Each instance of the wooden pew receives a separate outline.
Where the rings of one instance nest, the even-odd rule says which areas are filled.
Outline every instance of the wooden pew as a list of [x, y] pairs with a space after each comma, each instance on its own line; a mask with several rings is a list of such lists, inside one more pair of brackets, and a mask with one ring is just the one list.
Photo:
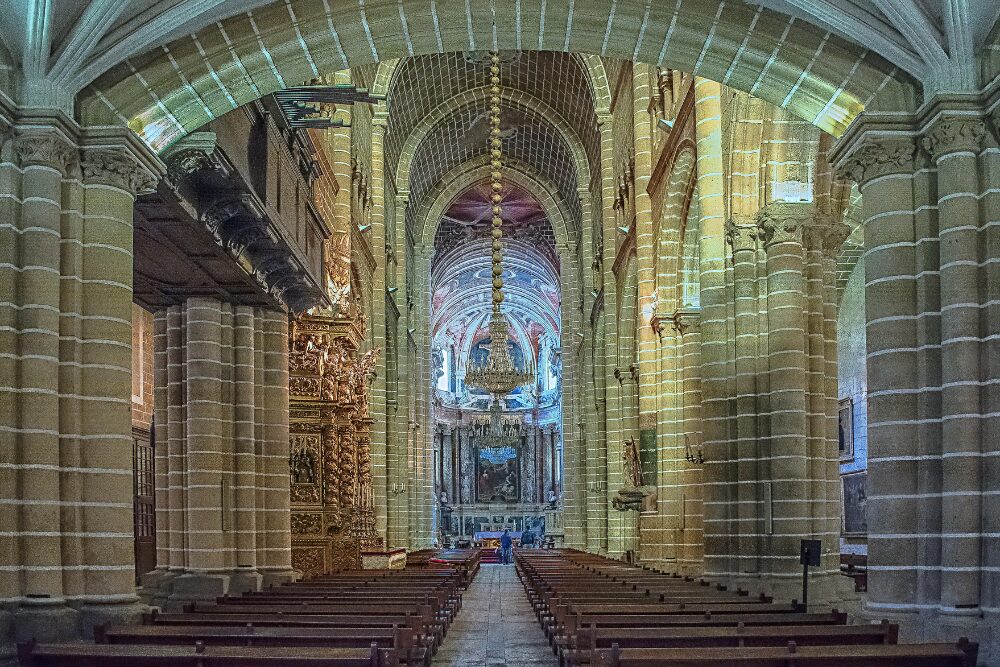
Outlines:
[[841, 645], [829, 646], [799, 646], [792, 642], [783, 648], [772, 647], [720, 648], [622, 648], [616, 645], [609, 649], [599, 649], [593, 653], [595, 667], [689, 667], [726, 665], [733, 667], [745, 666], [760, 667], [975, 667], [978, 651], [978, 646], [963, 639], [956, 644]]
[[796, 602], [775, 605], [768, 597], [752, 599], [743, 591], [732, 592], [706, 581], [654, 572], [590, 554], [569, 551], [562, 553], [516, 553], [516, 571], [562, 664], [573, 665], [643, 667], [655, 665], [687, 667], [715, 665], [848, 667], [855, 666], [973, 667], [978, 653], [977, 646], [963, 639], [957, 645], [941, 644], [898, 645], [898, 627], [885, 621], [880, 625], [846, 626], [846, 615], [835, 610], [827, 614], [809, 614]]
[[787, 646], [790, 640], [798, 646], [861, 645], [880, 645], [897, 644], [898, 626], [885, 621], [878, 625], [775, 625], [747, 626], [741, 622], [736, 628], [719, 626], [669, 627], [633, 627], [629, 628], [590, 626], [580, 629], [576, 634], [574, 644], [561, 647], [560, 654], [561, 662], [566, 665], [590, 664], [593, 652], [599, 649], [609, 649], [616, 645], [622, 648], [686, 648]]
[[21, 667], [273, 667], [277, 665], [296, 667], [394, 667], [399, 664], [395, 650], [382, 648], [374, 645], [369, 648], [322, 648], [296, 647], [293, 651], [286, 647], [254, 647], [210, 646], [200, 643], [190, 646], [104, 645], [96, 644], [37, 644], [33, 641], [18, 644], [18, 655]]

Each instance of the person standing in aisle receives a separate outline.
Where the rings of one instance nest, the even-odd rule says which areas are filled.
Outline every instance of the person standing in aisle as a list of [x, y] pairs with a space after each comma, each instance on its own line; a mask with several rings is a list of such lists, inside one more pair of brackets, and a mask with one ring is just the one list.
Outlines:
[[501, 564], [510, 564], [512, 561], [512, 551], [513, 541], [509, 529], [505, 529], [503, 534], [500, 539], [501, 545]]

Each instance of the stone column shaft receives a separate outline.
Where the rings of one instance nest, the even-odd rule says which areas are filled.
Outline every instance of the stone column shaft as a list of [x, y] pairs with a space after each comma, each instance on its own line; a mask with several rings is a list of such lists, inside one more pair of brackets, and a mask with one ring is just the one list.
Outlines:
[[980, 602], [980, 574], [982, 547], [982, 477], [981, 461], [983, 426], [979, 411], [969, 407], [989, 408], [990, 400], [981, 396], [983, 348], [981, 302], [981, 251], [989, 246], [978, 226], [970, 222], [980, 220], [979, 187], [979, 155], [987, 130], [980, 119], [942, 118], [930, 128], [923, 142], [937, 165], [938, 229], [940, 255], [939, 280], [941, 316], [941, 467], [943, 492], [941, 503], [941, 561], [948, 566], [941, 571], [941, 603], [954, 608], [978, 606]]
[[132, 211], [135, 193], [151, 188], [162, 165], [123, 128], [82, 129], [67, 118], [33, 110], [30, 118], [4, 117], [4, 159], [0, 164], [0, 351], [0, 525], [0, 567], [10, 575], [0, 578], [0, 596], [5, 602], [6, 632], [0, 643], [0, 661], [12, 655], [11, 639], [62, 640], [89, 633], [93, 624], [126, 619], [139, 611], [134, 584], [131, 415]]
[[739, 571], [741, 575], [757, 575], [761, 569], [762, 541], [765, 529], [762, 522], [764, 500], [760, 484], [762, 452], [757, 425], [761, 407], [758, 400], [756, 361], [761, 352], [757, 276], [758, 235], [756, 226], [745, 220], [729, 220], [727, 224], [727, 237], [732, 249], [734, 296], [735, 363], [736, 447], [737, 511], [730, 528], [738, 537]]
[[777, 584], [801, 575], [798, 564], [799, 540], [812, 533], [812, 495], [811, 455], [806, 445], [808, 407], [805, 375], [808, 363], [806, 342], [807, 310], [804, 249], [802, 243], [803, 228], [811, 219], [813, 206], [806, 204], [772, 204], [761, 211], [759, 221], [767, 257], [768, 292], [767, 296], [770, 403], [770, 472], [766, 483], [771, 484], [772, 529], [769, 534], [766, 552], [772, 555], [769, 574]]
[[[868, 557], [875, 567], [869, 571], [867, 604], [881, 613], [913, 601], [923, 576], [913, 565], [924, 563], [922, 542], [916, 535], [936, 531], [934, 517], [940, 517], [940, 498], [929, 495], [920, 478], [921, 465], [914, 457], [934, 455], [941, 443], [931, 429], [920, 426], [919, 420], [934, 417], [931, 407], [920, 398], [924, 383], [936, 384], [934, 377], [926, 378], [926, 368], [938, 354], [933, 349], [917, 350], [925, 341], [920, 322], [922, 282], [915, 274], [922, 268], [937, 270], [937, 266], [921, 267], [918, 246], [921, 236], [915, 216], [915, 143], [909, 136], [889, 141], [867, 142], [855, 147], [844, 168], [861, 187], [865, 224], [865, 294], [868, 394], [868, 481], [867, 518], [869, 534]], [[927, 565], [937, 565], [933, 555]], [[938, 545], [926, 544], [933, 551]]]
[[[685, 449], [694, 456], [703, 451], [702, 434], [701, 354], [702, 350], [700, 323], [698, 317], [680, 315], [675, 319], [682, 344], [683, 365], [681, 430]], [[700, 463], [685, 461], [681, 477], [682, 491], [680, 513], [680, 540], [682, 547], [680, 555], [680, 572], [684, 574], [702, 574], [704, 570], [704, 503], [703, 468]]]
[[704, 467], [704, 569], [707, 576], [727, 576], [734, 572], [733, 557], [736, 550], [729, 537], [728, 525], [733, 515], [735, 499], [730, 497], [728, 478], [729, 470], [728, 398], [729, 394], [727, 310], [728, 297], [725, 280], [725, 209], [723, 179], [724, 173], [721, 142], [721, 87], [713, 81], [695, 78], [698, 191], [701, 217], [699, 229], [700, 262], [701, 346], [701, 376]]

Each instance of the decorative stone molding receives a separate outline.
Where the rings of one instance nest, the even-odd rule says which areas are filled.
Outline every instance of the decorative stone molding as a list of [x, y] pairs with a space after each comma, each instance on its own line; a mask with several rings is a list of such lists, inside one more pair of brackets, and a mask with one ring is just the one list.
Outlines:
[[822, 251], [825, 256], [832, 258], [837, 257], [843, 245], [853, 232], [852, 226], [842, 222], [832, 222], [831, 224], [823, 226], [820, 230]]
[[810, 203], [774, 203], [763, 208], [757, 215], [757, 222], [761, 239], [766, 248], [779, 243], [802, 243], [804, 228], [814, 220], [814, 206]]
[[700, 310], [679, 310], [674, 313], [672, 317], [674, 329], [682, 336], [693, 328], [697, 328], [700, 324]]
[[265, 291], [294, 312], [301, 312], [324, 301], [324, 296], [309, 285], [309, 281], [280, 242], [280, 236], [270, 228], [264, 211], [254, 196], [245, 193], [222, 197], [206, 206], [200, 218], [218, 243], [247, 269]]
[[217, 137], [215, 132], [203, 131], [190, 134], [175, 144], [165, 153], [164, 158], [168, 167], [167, 179], [175, 185], [188, 176], [199, 170], [221, 170], [226, 177], [232, 172], [227, 162], [216, 151]]
[[125, 153], [121, 151], [109, 149], [94, 149], [84, 151], [81, 165], [84, 181], [90, 183], [98, 183], [111, 186], [127, 192], [133, 197], [139, 194], [153, 191], [158, 181], [157, 177]]
[[855, 147], [839, 168], [837, 173], [838, 177], [851, 180], [862, 186], [872, 179], [882, 176], [893, 174], [911, 173], [915, 170], [914, 160], [917, 147], [913, 139], [909, 137], [892, 137], [878, 140], [867, 140]]
[[18, 164], [23, 167], [30, 166], [44, 166], [54, 168], [65, 174], [73, 164], [77, 162], [79, 155], [77, 148], [57, 133], [52, 132], [15, 135], [13, 142], [13, 148]]
[[745, 251], [756, 251], [759, 237], [759, 229], [753, 218], [745, 216], [737, 216], [727, 220], [725, 224], [725, 232], [727, 241], [734, 253]]
[[986, 135], [986, 125], [980, 118], [945, 118], [938, 119], [921, 140], [921, 145], [932, 157], [936, 161], [947, 155], [958, 152], [970, 152], [978, 154], [982, 147], [983, 140]]

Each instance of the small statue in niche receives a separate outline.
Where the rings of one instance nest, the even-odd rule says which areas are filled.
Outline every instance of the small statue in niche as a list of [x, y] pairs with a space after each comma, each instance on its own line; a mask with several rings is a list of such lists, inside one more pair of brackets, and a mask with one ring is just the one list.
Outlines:
[[634, 438], [629, 438], [623, 445], [622, 454], [624, 481], [630, 487], [637, 488], [642, 486], [642, 473], [640, 460], [637, 443]]
[[299, 450], [292, 454], [289, 464], [292, 484], [315, 484], [316, 477], [315, 472], [315, 457], [311, 451], [304, 450]]

